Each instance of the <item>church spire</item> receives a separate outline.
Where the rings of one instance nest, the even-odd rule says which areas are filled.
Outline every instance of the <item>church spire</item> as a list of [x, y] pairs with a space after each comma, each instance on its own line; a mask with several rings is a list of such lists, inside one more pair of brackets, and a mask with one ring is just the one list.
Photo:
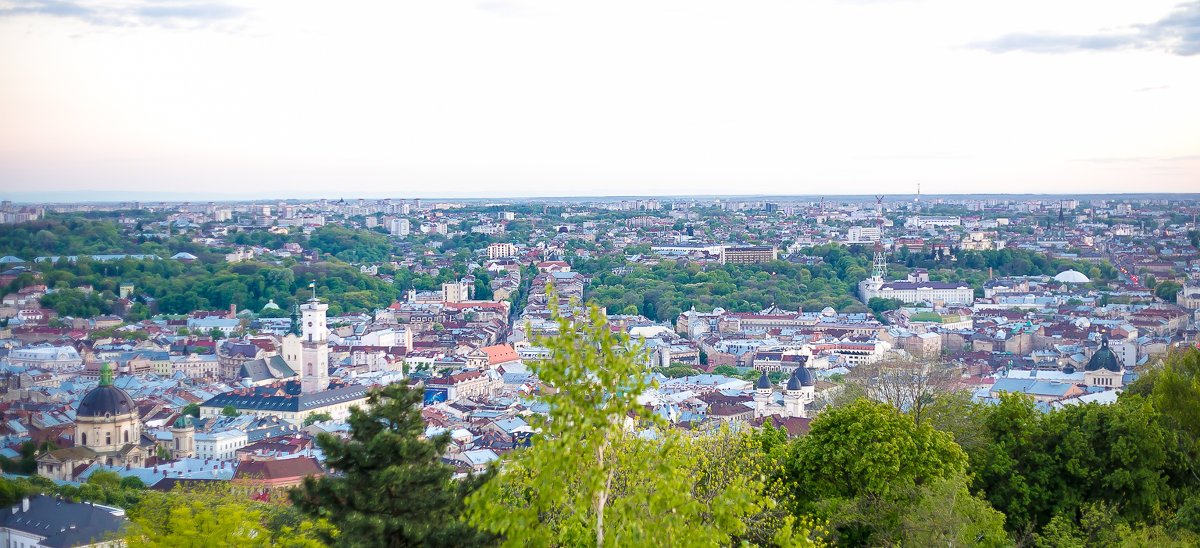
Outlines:
[[301, 335], [301, 325], [299, 303], [295, 303], [290, 317], [291, 321], [289, 332], [290, 333], [298, 337]]

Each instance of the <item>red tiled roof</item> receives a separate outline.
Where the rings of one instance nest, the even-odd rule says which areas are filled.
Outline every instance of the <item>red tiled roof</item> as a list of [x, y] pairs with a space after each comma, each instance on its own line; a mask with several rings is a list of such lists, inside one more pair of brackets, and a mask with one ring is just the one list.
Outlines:
[[291, 479], [312, 475], [318, 475], [324, 472], [313, 458], [306, 457], [260, 461], [242, 461], [238, 465], [233, 479], [268, 480]]

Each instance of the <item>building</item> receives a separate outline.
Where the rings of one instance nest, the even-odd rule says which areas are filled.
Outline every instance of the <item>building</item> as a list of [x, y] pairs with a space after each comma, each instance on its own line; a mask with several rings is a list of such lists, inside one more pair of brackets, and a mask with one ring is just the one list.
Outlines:
[[777, 398], [766, 372], [762, 373], [755, 385], [755, 393], [753, 397], [754, 407], [753, 418], [760, 418], [775, 415], [786, 418], [807, 416], [806, 405], [811, 405], [815, 400], [815, 378], [808, 369], [801, 367], [795, 370], [789, 378], [781, 401]]
[[233, 479], [234, 483], [252, 488], [254, 499], [262, 501], [280, 500], [286, 501], [290, 490], [301, 485], [305, 477], [319, 477], [325, 474], [316, 460], [310, 457], [296, 457], [280, 459], [258, 460], [245, 460], [238, 463]]
[[75, 348], [70, 346], [38, 346], [13, 349], [8, 356], [8, 360], [11, 365], [41, 369], [52, 369], [77, 368], [83, 365], [82, 358]]
[[389, 231], [391, 235], [403, 237], [408, 236], [411, 231], [411, 224], [408, 219], [394, 218], [389, 222]]
[[113, 385], [113, 370], [107, 363], [101, 366], [99, 385], [83, 396], [76, 413], [74, 431], [75, 447], [60, 449], [47, 452], [38, 457], [38, 473], [49, 478], [73, 482], [78, 474], [91, 464], [141, 467], [148, 455], [148, 444], [143, 443], [143, 427], [136, 405], [125, 391]]
[[301, 389], [304, 394], [311, 394], [325, 390], [329, 386], [328, 369], [329, 360], [328, 331], [326, 324], [326, 312], [329, 306], [314, 297], [300, 307], [301, 311], [301, 361], [302, 365], [301, 382]]
[[504, 242], [490, 244], [486, 249], [487, 255], [489, 259], [496, 259], [517, 256], [518, 250], [516, 246], [511, 243]]
[[961, 218], [956, 216], [914, 216], [906, 219], [905, 223], [905, 227], [910, 228], [918, 228], [922, 229], [946, 227], [957, 226], [961, 226]]
[[200, 405], [201, 418], [219, 417], [228, 405], [239, 413], [253, 415], [257, 417], [275, 416], [292, 424], [301, 425], [307, 417], [314, 414], [327, 414], [336, 419], [347, 418], [351, 407], [366, 408], [368, 387], [354, 384], [332, 383], [324, 390], [314, 393], [302, 392], [301, 382], [292, 381], [261, 386], [241, 388], [215, 396]]
[[852, 226], [848, 228], [847, 237], [847, 244], [853, 244], [872, 243], [881, 239], [881, 229], [877, 227]]
[[942, 282], [918, 281], [921, 279], [910, 273], [908, 281], [884, 281], [878, 274], [859, 282], [860, 299], [867, 304], [871, 298], [898, 299], [905, 303], [917, 303], [926, 302], [931, 303], [971, 305], [974, 300], [974, 290], [966, 282]]
[[1123, 370], [1115, 354], [1109, 346], [1107, 335], [1103, 335], [1100, 348], [1094, 353], [1085, 366], [1085, 384], [1090, 387], [1121, 388], [1124, 374]]
[[248, 443], [247, 433], [239, 430], [224, 430], [226, 431], [203, 433], [194, 433], [192, 437], [194, 444], [195, 458], [218, 460], [234, 460], [236, 451]]
[[120, 540], [128, 523], [123, 509], [91, 503], [75, 502], [45, 495], [36, 495], [22, 499], [8, 511], [0, 512], [0, 544], [6, 548], [91, 547], [123, 546], [124, 542]]
[[442, 285], [442, 302], [449, 303], [460, 303], [469, 300], [472, 287], [463, 280], [452, 282], [444, 282]]
[[284, 381], [299, 380], [298, 376], [282, 356], [275, 355], [268, 358], [245, 361], [238, 373], [238, 378], [244, 382], [248, 380], [251, 385], [258, 386]]
[[777, 259], [777, 249], [773, 246], [727, 246], [722, 253], [722, 264], [755, 264], [771, 262]]

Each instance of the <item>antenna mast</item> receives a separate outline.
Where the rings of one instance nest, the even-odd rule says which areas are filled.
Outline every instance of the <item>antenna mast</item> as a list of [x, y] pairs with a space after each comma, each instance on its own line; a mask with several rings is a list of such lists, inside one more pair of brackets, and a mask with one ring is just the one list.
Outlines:
[[873, 268], [873, 278], [879, 281], [883, 279], [886, 274], [886, 259], [884, 255], [882, 243], [882, 233], [884, 221], [882, 203], [883, 195], [876, 195], [877, 203], [877, 216], [876, 220], [877, 236], [874, 247]]

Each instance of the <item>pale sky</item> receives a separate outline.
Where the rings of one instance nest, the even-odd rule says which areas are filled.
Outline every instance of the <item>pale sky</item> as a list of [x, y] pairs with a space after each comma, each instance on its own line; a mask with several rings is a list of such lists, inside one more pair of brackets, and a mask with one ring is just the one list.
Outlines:
[[923, 193], [1200, 192], [1200, 0], [1004, 0], [478, 1], [449, 0], [358, 2], [155, 0], [0, 0], [0, 196], [24, 193], [107, 191], [260, 197], [463, 197], [596, 195], [913, 193], [920, 181]]

